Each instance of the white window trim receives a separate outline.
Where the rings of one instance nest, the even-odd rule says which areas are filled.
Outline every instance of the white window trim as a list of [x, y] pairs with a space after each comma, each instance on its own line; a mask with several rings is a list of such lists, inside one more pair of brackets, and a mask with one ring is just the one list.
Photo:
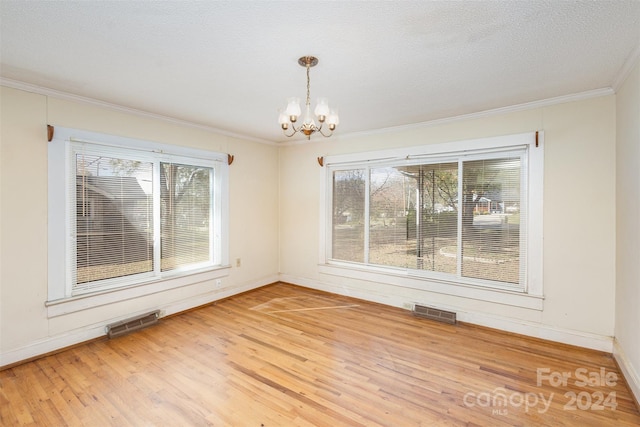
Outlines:
[[[543, 309], [543, 211], [544, 133], [540, 131], [520, 134], [419, 146], [369, 152], [330, 156], [324, 158], [324, 167], [320, 173], [320, 195], [319, 273], [415, 289], [539, 310]], [[527, 210], [529, 217], [527, 224], [527, 288], [523, 291], [474, 285], [469, 282], [465, 283], [434, 275], [427, 278], [406, 269], [365, 265], [356, 263], [330, 261], [328, 255], [330, 245], [332, 209], [330, 196], [331, 186], [331, 165], [360, 165], [364, 162], [371, 165], [396, 160], [418, 158], [422, 156], [447, 156], [479, 150], [505, 149], [528, 146], [526, 159], [527, 163]]]
[[[229, 275], [229, 213], [228, 166], [226, 154], [141, 140], [60, 127], [56, 127], [53, 140], [49, 143], [48, 168], [48, 196], [49, 200], [48, 221], [48, 300], [45, 304], [49, 318], [151, 294], [220, 278]], [[68, 188], [67, 179], [72, 168], [71, 162], [72, 144], [77, 142], [81, 142], [103, 145], [115, 149], [135, 150], [160, 154], [167, 153], [175, 157], [216, 162], [216, 167], [220, 184], [215, 195], [214, 209], [221, 220], [218, 228], [212, 231], [221, 251], [216, 255], [216, 265], [183, 272], [168, 272], [160, 277], [153, 277], [146, 281], [112, 289], [101, 289], [91, 293], [72, 295], [67, 274], [72, 260], [71, 256], [73, 249], [67, 236], [68, 231], [73, 224], [73, 218], [65, 213]]]
[[48, 317], [51, 318], [101, 306], [137, 298], [182, 287], [213, 280], [228, 276], [231, 267], [227, 265], [201, 272], [194, 272], [179, 277], [164, 279], [133, 285], [127, 287], [108, 290], [49, 301], [45, 302]]

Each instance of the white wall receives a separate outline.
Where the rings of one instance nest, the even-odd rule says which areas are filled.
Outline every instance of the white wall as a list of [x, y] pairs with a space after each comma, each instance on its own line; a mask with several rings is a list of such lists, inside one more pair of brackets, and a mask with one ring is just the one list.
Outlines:
[[[276, 281], [278, 268], [278, 151], [276, 147], [214, 134], [205, 130], [89, 104], [55, 98], [2, 86], [0, 96], [1, 107], [0, 186], [0, 366], [5, 365], [104, 334], [104, 325], [117, 320], [158, 308], [169, 314]], [[230, 258], [233, 264], [229, 276], [222, 279], [222, 289], [214, 289], [213, 283], [203, 282], [177, 289], [48, 319], [45, 304], [47, 300], [47, 124], [234, 154], [235, 159], [230, 168]], [[236, 258], [242, 258], [242, 267], [235, 268]]]
[[[309, 144], [288, 146], [280, 149], [280, 271], [283, 280], [302, 285], [401, 307], [416, 302], [439, 306], [456, 311], [461, 320], [612, 352], [614, 328], [615, 286], [615, 95], [599, 97], [532, 109], [366, 136], [316, 141]], [[545, 131], [544, 214], [544, 310], [529, 309], [430, 292], [382, 283], [321, 274], [318, 267], [319, 254], [320, 184], [324, 171], [315, 161], [318, 156], [377, 150], [536, 131]]]
[[614, 353], [638, 401], [640, 401], [640, 63], [638, 61], [617, 94], [616, 114], [617, 120], [617, 201], [616, 205], [617, 245], [616, 252], [617, 256], [615, 336], [616, 342]]
[[[611, 95], [520, 111], [368, 135], [315, 140], [305, 144], [277, 147], [222, 136], [200, 129], [91, 105], [3, 87], [1, 92], [0, 205], [0, 366], [97, 336], [107, 323], [158, 307], [176, 311], [281, 279], [294, 283], [398, 306], [415, 302], [439, 305], [456, 310], [462, 320], [612, 352], [615, 320], [621, 346], [638, 370], [637, 305], [638, 259], [618, 265], [618, 314], [616, 319], [616, 96]], [[318, 273], [320, 184], [325, 170], [318, 165], [316, 157], [536, 131], [545, 131], [544, 231], [544, 309], [536, 310]], [[54, 125], [226, 152], [236, 155], [230, 170], [231, 226], [230, 259], [242, 258], [242, 268], [233, 268], [218, 292], [210, 282], [49, 319], [44, 304], [47, 299], [47, 178], [46, 123]], [[632, 81], [629, 115], [637, 105], [637, 68]], [[637, 211], [626, 219], [637, 237]], [[624, 159], [630, 171], [637, 173], [639, 160]], [[638, 180], [635, 174], [634, 196], [637, 204]], [[637, 244], [637, 238], [629, 238], [627, 245]], [[631, 140], [637, 145], [637, 128]], [[626, 271], [629, 283], [622, 280]]]

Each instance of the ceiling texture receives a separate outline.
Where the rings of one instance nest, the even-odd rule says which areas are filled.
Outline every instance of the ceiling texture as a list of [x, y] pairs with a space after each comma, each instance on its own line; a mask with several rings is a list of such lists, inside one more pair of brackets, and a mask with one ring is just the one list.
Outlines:
[[340, 137], [429, 122], [594, 91], [613, 90], [640, 54], [640, 0], [590, 1], [539, 0], [519, 1], [58, 1], [0, 1], [0, 76], [2, 84], [56, 95], [77, 97], [190, 123], [230, 135], [271, 143], [306, 139], [299, 135], [289, 139], [284, 137], [276, 119], [287, 98], [295, 95], [303, 101], [306, 95], [306, 72], [296, 61], [305, 54], [319, 57], [319, 64], [310, 70], [312, 109], [317, 97], [324, 96], [339, 110], [340, 123], [335, 135]]

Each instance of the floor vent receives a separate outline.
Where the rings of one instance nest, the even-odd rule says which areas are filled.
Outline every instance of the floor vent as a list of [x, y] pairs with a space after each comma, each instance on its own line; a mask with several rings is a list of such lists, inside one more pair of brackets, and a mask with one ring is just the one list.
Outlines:
[[456, 312], [450, 312], [430, 307], [414, 304], [413, 314], [416, 316], [425, 318], [445, 323], [452, 324], [456, 324]]
[[157, 323], [160, 315], [160, 309], [152, 312], [139, 316], [110, 324], [106, 326], [107, 337], [112, 338], [118, 337], [128, 333], [142, 329]]

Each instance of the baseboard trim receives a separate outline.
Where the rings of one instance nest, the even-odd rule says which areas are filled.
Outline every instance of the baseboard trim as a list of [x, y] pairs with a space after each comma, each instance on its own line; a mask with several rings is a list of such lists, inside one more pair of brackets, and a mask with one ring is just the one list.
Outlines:
[[[459, 321], [552, 341], [610, 353], [613, 353], [613, 337], [605, 336], [567, 329], [554, 327], [547, 325], [510, 318], [501, 317], [483, 313], [467, 311], [454, 306], [440, 305], [437, 307], [444, 310], [456, 312]], [[357, 298], [402, 308], [407, 304], [406, 299], [385, 293], [375, 292], [367, 290], [365, 294], [361, 289], [288, 275], [280, 274], [280, 280], [286, 282], [305, 287]]]
[[640, 409], [640, 376], [629, 360], [618, 340], [614, 340], [613, 347], [613, 355], [635, 399], [637, 407]]
[[[109, 318], [100, 323], [35, 341], [23, 346], [0, 353], [0, 370], [24, 362], [71, 347], [75, 346], [84, 342], [91, 341], [106, 335], [105, 326], [110, 323], [121, 320], [120, 318]], [[272, 276], [239, 286], [232, 286], [188, 298], [184, 300], [176, 301], [157, 308], [161, 311], [162, 317], [172, 315], [226, 298], [271, 284], [279, 280], [277, 276]], [[126, 317], [134, 316], [142, 313], [129, 313]]]

